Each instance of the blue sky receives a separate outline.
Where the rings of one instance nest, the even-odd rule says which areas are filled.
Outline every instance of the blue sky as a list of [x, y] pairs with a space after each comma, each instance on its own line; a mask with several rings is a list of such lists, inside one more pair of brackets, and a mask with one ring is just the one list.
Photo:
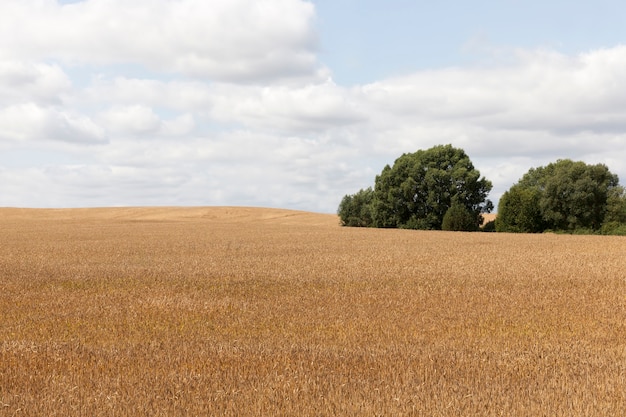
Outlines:
[[146, 205], [239, 205], [280, 207], [334, 213], [342, 196], [374, 184], [374, 176], [403, 153], [449, 143], [465, 149], [478, 169], [495, 185], [490, 197], [494, 201], [529, 169], [563, 158], [604, 163], [626, 183], [626, 30], [623, 25], [626, 6], [616, 1], [466, 1], [280, 0], [0, 0], [0, 206], [37, 207], [76, 207]]

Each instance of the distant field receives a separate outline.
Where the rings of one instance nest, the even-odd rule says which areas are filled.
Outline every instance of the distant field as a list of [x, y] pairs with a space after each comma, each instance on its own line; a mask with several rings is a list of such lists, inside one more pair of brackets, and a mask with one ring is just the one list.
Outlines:
[[175, 415], [262, 416], [619, 416], [626, 410], [626, 237], [435, 232], [341, 228], [336, 216], [282, 210], [225, 208], [130, 208], [51, 210], [0, 209], [0, 416], [171, 416]]
[[493, 221], [495, 221], [497, 214], [495, 213], [484, 213], [483, 215], [482, 213], [483, 219], [483, 225], [488, 222]]

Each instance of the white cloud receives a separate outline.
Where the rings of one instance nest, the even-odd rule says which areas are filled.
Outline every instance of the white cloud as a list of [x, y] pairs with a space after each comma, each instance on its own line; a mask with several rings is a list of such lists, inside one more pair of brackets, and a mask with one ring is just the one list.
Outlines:
[[623, 142], [626, 131], [626, 120], [621, 116], [626, 109], [626, 78], [625, 74], [626, 48], [621, 46], [608, 50], [598, 51], [571, 57], [540, 51], [519, 53], [516, 63], [487, 68], [473, 67], [420, 72], [408, 76], [385, 80], [361, 87], [361, 101], [372, 107], [368, 111], [379, 116], [376, 122], [381, 130], [397, 134], [389, 135], [392, 143], [403, 143], [407, 140], [422, 142], [453, 142], [466, 144], [480, 154], [498, 153], [502, 155], [544, 155], [555, 156], [583, 155], [604, 145], [597, 140], [611, 141], [613, 146]]
[[57, 141], [88, 144], [103, 143], [107, 140], [104, 130], [89, 118], [75, 112], [39, 106], [33, 103], [24, 103], [0, 109], [0, 140], [35, 141]]
[[109, 130], [116, 132], [141, 134], [144, 133], [152, 133], [156, 132], [160, 125], [160, 119], [151, 108], [139, 105], [133, 106], [121, 106], [112, 108], [107, 111], [102, 113], [100, 117]]
[[6, 61], [0, 60], [0, 105], [8, 105], [18, 102], [35, 100], [37, 103], [48, 104], [60, 104], [63, 95], [69, 93], [71, 86], [71, 81], [63, 70], [57, 65], [53, 64], [35, 63], [7, 60]]
[[78, 93], [74, 100], [77, 104], [102, 103], [109, 102], [126, 106], [140, 105], [150, 107], [166, 107], [181, 112], [207, 112], [212, 104], [214, 92], [213, 84], [196, 81], [183, 80], [165, 81], [153, 79], [128, 78], [120, 76], [113, 79], [101, 77], [96, 77], [91, 84], [82, 91]]
[[184, 114], [168, 120], [163, 119], [150, 107], [142, 105], [131, 105], [127, 106], [115, 106], [101, 113], [98, 118], [108, 131], [123, 135], [128, 134], [142, 136], [156, 136], [160, 135], [171, 136], [180, 136], [185, 135], [191, 132], [195, 125], [193, 116], [190, 114]]
[[317, 77], [321, 69], [316, 58], [316, 36], [313, 29], [314, 9], [313, 4], [299, 0], [260, 0], [253, 2], [245, 0], [131, 0], [86, 0], [75, 4], [59, 5], [56, 0], [22, 0], [4, 2], [0, 23], [0, 56], [17, 57], [25, 59], [51, 59], [71, 63], [100, 65], [104, 64], [135, 63], [159, 71], [165, 70], [194, 77], [234, 81], [264, 81], [295, 77]]
[[160, 134], [167, 136], [182, 136], [186, 135], [192, 131], [195, 127], [195, 123], [193, 115], [189, 114], [183, 114], [169, 120], [162, 120], [160, 127]]
[[353, 99], [347, 90], [329, 81], [314, 85], [310, 84], [298, 87], [284, 86], [257, 87], [251, 86], [218, 85], [214, 89], [212, 97], [211, 116], [220, 121], [241, 123], [249, 127], [261, 129], [292, 131], [322, 131], [337, 127], [355, 124], [362, 120], [365, 116], [359, 108], [359, 103]]
[[[13, 170], [0, 169], [0, 193], [2, 193], [2, 204], [8, 206], [49, 207], [78, 207], [99, 205], [106, 206], [141, 205], [161, 205], [165, 202], [172, 204], [186, 204], [185, 194], [189, 195], [191, 190], [184, 185], [193, 180], [187, 174], [167, 168], [158, 170], [114, 165], [90, 164], [64, 164], [38, 167], [17, 168]], [[196, 204], [201, 202], [197, 199]]]

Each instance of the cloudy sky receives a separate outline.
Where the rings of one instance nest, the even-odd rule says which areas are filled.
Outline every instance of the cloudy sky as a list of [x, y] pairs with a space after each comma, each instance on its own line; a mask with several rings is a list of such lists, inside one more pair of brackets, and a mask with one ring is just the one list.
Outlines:
[[466, 150], [476, 167], [495, 185], [490, 197], [494, 201], [529, 169], [563, 158], [604, 163], [626, 183], [626, 3], [616, 0], [501, 0], [497, 1], [345, 0], [0, 0], [0, 206], [35, 207], [74, 207], [148, 205], [235, 205], [277, 207], [334, 213], [342, 196], [374, 184], [374, 176], [401, 154], [448, 143]]

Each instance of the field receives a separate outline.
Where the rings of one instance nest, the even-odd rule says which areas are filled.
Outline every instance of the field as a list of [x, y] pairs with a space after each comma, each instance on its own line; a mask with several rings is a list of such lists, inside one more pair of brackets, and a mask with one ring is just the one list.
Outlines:
[[0, 209], [0, 416], [179, 416], [618, 416], [626, 410], [626, 237], [434, 232], [341, 228], [336, 216], [282, 210], [225, 208], [124, 208], [56, 210]]

